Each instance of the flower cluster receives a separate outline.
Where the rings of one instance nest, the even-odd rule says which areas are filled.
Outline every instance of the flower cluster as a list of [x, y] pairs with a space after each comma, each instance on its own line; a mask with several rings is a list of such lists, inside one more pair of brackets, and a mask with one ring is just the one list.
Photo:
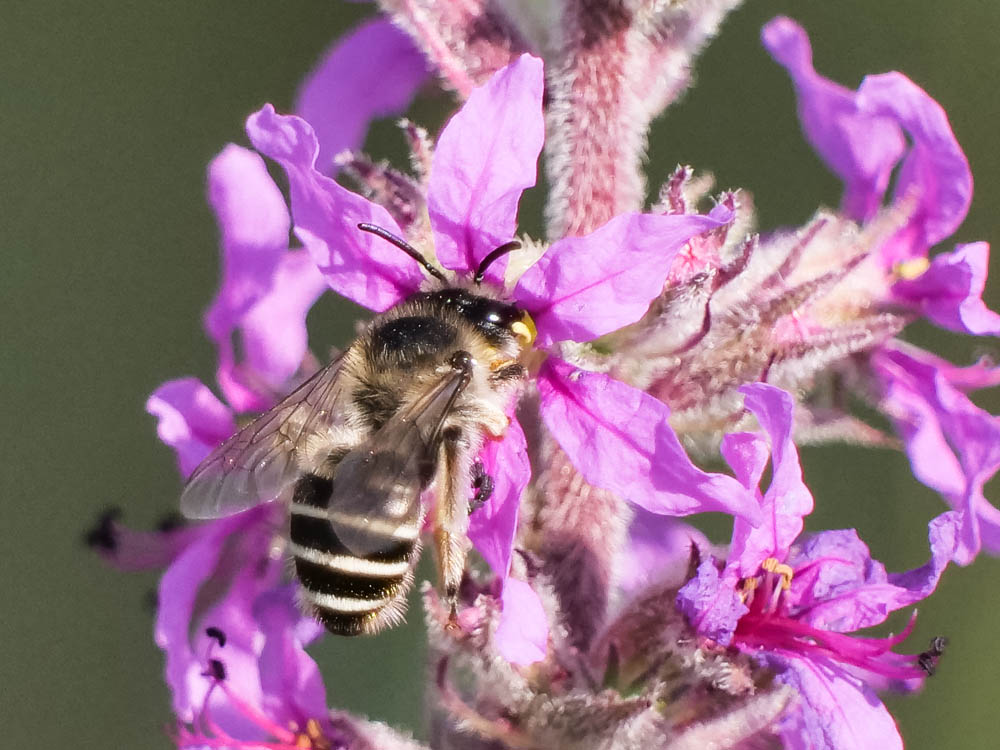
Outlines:
[[[487, 566], [465, 572], [457, 614], [427, 585], [423, 595], [431, 648], [431, 747], [735, 747], [768, 739], [790, 748], [901, 747], [898, 730], [875, 691], [917, 689], [936, 667], [944, 639], [913, 655], [896, 651], [912, 629], [882, 638], [855, 634], [931, 595], [949, 561], [968, 565], [982, 549], [1000, 553], [997, 513], [982, 490], [1000, 466], [1000, 421], [972, 404], [967, 392], [1000, 383], [1000, 370], [986, 362], [958, 368], [895, 337], [919, 316], [950, 331], [996, 336], [1000, 318], [982, 303], [988, 247], [980, 242], [929, 255], [962, 222], [971, 198], [970, 170], [939, 105], [900, 73], [869, 77], [853, 92], [815, 73], [805, 32], [785, 18], [764, 29], [764, 44], [795, 82], [804, 132], [846, 187], [839, 211], [821, 210], [805, 227], [754, 236], [752, 210], [741, 192], [724, 192], [707, 208], [708, 183], [684, 166], [667, 180], [654, 207], [642, 211], [641, 147], [648, 122], [688, 85], [691, 60], [735, 2], [712, 0], [636, 9], [565, 3], [557, 20], [480, 3], [419, 2], [383, 4], [392, 19], [372, 21], [338, 43], [305, 85], [293, 116], [267, 105], [246, 121], [253, 151], [229, 144], [208, 167], [208, 195], [222, 234], [222, 281], [204, 324], [218, 351], [218, 397], [194, 377], [165, 382], [146, 405], [185, 477], [241, 424], [316, 371], [305, 316], [327, 289], [379, 314], [440, 285], [470, 289], [516, 306], [530, 323], [530, 342], [519, 357], [525, 373], [501, 434], [475, 445], [493, 492], [468, 520], [468, 540]], [[305, 650], [322, 628], [299, 609], [284, 563], [285, 506], [262, 496], [260, 505], [233, 516], [153, 533], [134, 532], [107, 516], [91, 538], [109, 561], [124, 569], [165, 568], [158, 595], [156, 642], [164, 649], [180, 747], [411, 748], [424, 746], [382, 725], [328, 709], [320, 671]], [[930, 560], [908, 573], [888, 574], [853, 530], [802, 533], [814, 500], [803, 479], [796, 444], [844, 439], [882, 446], [894, 441], [824, 395], [846, 385], [895, 423], [918, 480], [939, 491], [951, 507], [929, 524]], [[404, 110], [431, 69], [465, 100], [435, 139], [404, 120], [414, 168], [408, 173], [355, 152], [371, 119]], [[546, 241], [518, 236], [517, 209], [544, 147], [551, 188]], [[732, 541], [720, 548], [676, 518], [708, 511], [733, 516]], [[417, 248], [425, 263], [357, 226], [374, 225]], [[721, 453], [731, 472], [708, 472], [691, 461], [685, 447], [703, 456]], [[289, 201], [271, 179], [262, 155], [284, 170]], [[517, 238], [521, 247], [479, 270], [493, 250]], [[354, 193], [335, 178], [338, 170], [360, 188]]]

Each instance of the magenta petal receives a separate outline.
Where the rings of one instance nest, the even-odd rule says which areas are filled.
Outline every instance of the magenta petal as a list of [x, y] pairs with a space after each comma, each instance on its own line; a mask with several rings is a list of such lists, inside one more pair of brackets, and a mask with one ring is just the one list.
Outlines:
[[360, 149], [370, 122], [375, 119], [404, 112], [429, 75], [424, 57], [407, 34], [385, 19], [375, 19], [367, 22], [338, 39], [301, 86], [294, 109], [297, 114], [313, 125], [319, 146], [318, 169], [328, 174], [333, 167], [333, 160], [341, 151]]
[[[472, 272], [490, 251], [514, 238], [517, 225], [517, 208], [522, 191], [535, 184], [537, 159], [545, 137], [541, 103], [543, 86], [542, 63], [538, 58], [523, 54], [519, 59], [494, 74], [487, 83], [473, 90], [468, 100], [444, 128], [436, 145], [428, 186], [427, 204], [438, 260], [447, 268], [465, 274]], [[491, 265], [490, 279], [502, 279], [503, 261]]]
[[889, 581], [898, 588], [906, 592], [901, 598], [897, 597], [893, 602], [893, 608], [897, 609], [928, 597], [935, 589], [945, 568], [954, 555], [957, 547], [960, 518], [958, 513], [950, 511], [942, 514], [928, 523], [928, 540], [931, 553], [930, 559], [923, 566], [907, 572], [889, 575]]
[[787, 17], [778, 17], [767, 24], [762, 31], [762, 42], [774, 59], [788, 71], [796, 88], [799, 115], [806, 138], [827, 164], [845, 182], [844, 211], [855, 219], [864, 220], [871, 218], [880, 207], [894, 167], [906, 149], [902, 131], [892, 117], [859, 109], [854, 92], [816, 73], [812, 64], [812, 55], [808, 37], [799, 25]]
[[307, 315], [313, 304], [328, 287], [324, 278], [309, 255], [304, 251], [291, 251], [286, 253], [275, 272], [272, 289], [249, 310], [243, 321], [243, 341], [248, 363], [254, 372], [262, 375], [273, 389], [281, 390], [288, 379], [300, 369], [308, 348]]
[[521, 495], [531, 476], [531, 471], [524, 434], [516, 418], [512, 420], [502, 440], [489, 440], [480, 455], [487, 473], [494, 479], [493, 493], [487, 502], [470, 516], [468, 534], [469, 538], [497, 576], [505, 580], [509, 572], [514, 539], [516, 531]]
[[548, 625], [544, 609], [538, 596], [527, 583], [513, 578], [508, 578], [501, 597], [502, 605], [500, 621], [494, 636], [494, 641], [500, 654], [510, 662], [520, 666], [526, 666], [545, 658], [548, 639]]
[[789, 607], [793, 610], [795, 618], [820, 629], [841, 632], [850, 632], [859, 628], [880, 623], [892, 610], [888, 608], [888, 597], [894, 592], [883, 565], [872, 557], [869, 549], [853, 529], [825, 531], [804, 536], [784, 561], [796, 570], [787, 599]]
[[789, 595], [790, 607], [794, 610], [796, 619], [818, 629], [840, 632], [850, 632], [882, 623], [890, 613], [923, 600], [935, 590], [941, 575], [956, 552], [961, 518], [957, 512], [949, 511], [934, 519], [928, 526], [930, 557], [926, 564], [904, 573], [887, 574], [882, 564], [872, 559], [868, 548], [853, 529], [821, 532], [807, 537], [795, 549], [787, 562], [797, 570]]
[[1000, 420], [979, 408], [961, 391], [951, 385], [945, 373], [939, 372], [931, 362], [909, 355], [903, 348], [886, 346], [871, 357], [872, 369], [882, 382], [885, 395], [884, 409], [894, 420], [902, 436], [915, 475], [920, 481], [938, 491], [961, 516], [960, 541], [954, 559], [958, 564], [968, 565], [984, 545], [993, 554], [1000, 553], [1000, 511], [988, 502], [983, 491], [984, 486], [1000, 468]]
[[[241, 687], [241, 692], [259, 693], [250, 612], [253, 599], [258, 592], [272, 585], [280, 568], [279, 562], [262, 572], [256, 564], [260, 556], [273, 532], [273, 508], [262, 506], [245, 513], [207, 523], [201, 538], [188, 546], [166, 571], [160, 583], [155, 638], [157, 643], [166, 653], [166, 680], [172, 691], [174, 710], [181, 721], [190, 722], [202, 707], [210, 682], [204, 675], [209, 640], [203, 629], [210, 625], [223, 629], [227, 636], [227, 650], [224, 661], [230, 680]], [[235, 557], [235, 574], [223, 590], [221, 600], [207, 611], [197, 610], [205, 606], [203, 586], [218, 575], [218, 567], [224, 550]], [[238, 716], [215, 716], [228, 728], [250, 730]]]
[[705, 535], [697, 529], [673, 517], [653, 513], [636, 506], [629, 528], [628, 540], [615, 559], [615, 582], [620, 591], [627, 595], [636, 594], [647, 586], [666, 580], [684, 580], [691, 561], [693, 548], [699, 550], [702, 555], [709, 554], [713, 548]]
[[304, 650], [305, 645], [319, 636], [322, 629], [315, 620], [304, 615], [295, 600], [294, 584], [261, 593], [254, 603], [253, 614], [263, 641], [258, 660], [258, 669], [262, 694], [262, 708], [271, 719], [283, 727], [294, 723], [303, 727], [309, 718], [322, 719], [328, 712], [325, 687], [318, 666]]
[[752, 522], [760, 519], [756, 499], [737, 480], [725, 475], [705, 472], [693, 465], [668, 423], [669, 411], [665, 405], [645, 393], [600, 373], [581, 370], [551, 356], [540, 370], [537, 380], [542, 418], [557, 441], [586, 480], [652, 512], [674, 515], [718, 511], [747, 516]]
[[157, 433], [161, 440], [175, 450], [181, 474], [185, 477], [190, 474], [212, 449], [235, 432], [236, 426], [231, 411], [216, 398], [208, 388], [195, 378], [185, 378], [166, 382], [154, 391], [146, 403], [147, 412], [158, 418]]
[[720, 453], [724, 459], [733, 471], [737, 479], [749, 490], [753, 491], [757, 490], [770, 456], [769, 448], [765, 439], [760, 435], [752, 433], [728, 433], [723, 436], [720, 447]]
[[693, 237], [727, 224], [732, 220], [732, 212], [720, 205], [708, 215], [672, 215], [628, 214], [616, 217], [587, 236], [562, 239], [553, 244], [539, 260], [522, 275], [514, 290], [514, 297], [532, 316], [538, 331], [537, 346], [544, 347], [563, 340], [588, 341], [632, 323], [645, 313], [651, 301], [661, 293], [675, 255]]
[[735, 587], [736, 579], [728, 575], [723, 579], [713, 558], [709, 557], [702, 561], [695, 576], [679, 590], [676, 601], [679, 611], [684, 614], [693, 628], [700, 634], [708, 637], [724, 646], [730, 644], [738, 621], [748, 610]]
[[236, 324], [244, 311], [270, 287], [272, 271], [287, 249], [290, 221], [283, 196], [268, 174], [264, 161], [256, 154], [231, 143], [211, 161], [208, 170], [208, 198], [216, 217], [221, 235], [223, 276], [218, 294], [206, 314], [206, 326], [213, 337], [225, 336]]
[[255, 153], [231, 144], [210, 162], [208, 173], [208, 197], [220, 228], [222, 276], [219, 289], [204, 317], [205, 328], [219, 350], [218, 380], [227, 399], [240, 412], [268, 405], [257, 388], [245, 381], [260, 377], [261, 373], [248, 373], [246, 378], [238, 372], [232, 339], [233, 332], [240, 329], [247, 311], [271, 291], [276, 271], [287, 252], [290, 221], [283, 196], [268, 174], [263, 160]]
[[977, 335], [1000, 335], [1000, 315], [988, 309], [982, 299], [988, 271], [989, 246], [985, 241], [957, 246], [954, 252], [935, 255], [926, 271], [916, 279], [899, 281], [892, 288], [893, 295], [897, 300], [914, 306], [933, 322], [948, 330]]
[[967, 214], [972, 198], [972, 176], [967, 160], [952, 131], [946, 115], [940, 105], [918, 86], [898, 72], [866, 77], [858, 91], [858, 105], [873, 117], [891, 117], [905, 129], [912, 143], [900, 169], [895, 190], [896, 201], [914, 195], [919, 202], [915, 217], [904, 232], [908, 235], [905, 255], [897, 251], [891, 262], [924, 253], [926, 249], [954, 233]]
[[423, 277], [422, 270], [417, 262], [386, 241], [358, 229], [357, 224], [364, 222], [375, 224], [397, 235], [403, 234], [385, 209], [346, 189], [316, 170], [317, 140], [309, 124], [299, 117], [278, 115], [269, 103], [247, 119], [247, 134], [257, 150], [282, 165], [289, 179], [292, 212], [296, 235], [309, 252], [332, 289], [360, 304], [378, 312], [384, 311], [418, 290]]
[[964, 392], [1000, 385], [1000, 367], [996, 366], [989, 357], [984, 357], [974, 364], [966, 367], [957, 366], [946, 360], [926, 351], [895, 339], [892, 349], [904, 352], [908, 358], [920, 363], [936, 372], [952, 386], [957, 389]]
[[756, 554], [763, 555], [754, 561], [754, 569], [767, 555], [783, 555], [802, 531], [804, 517], [813, 511], [814, 504], [813, 497], [803, 480], [802, 471], [793, 437], [794, 400], [787, 392], [770, 385], [760, 383], [741, 386], [739, 390], [745, 397], [745, 407], [753, 413], [764, 431], [770, 437], [772, 472], [771, 481], [763, 499], [765, 522], [760, 525], [760, 548]]
[[793, 687], [801, 697], [800, 702], [786, 713], [779, 730], [785, 749], [802, 750], [902, 750], [903, 743], [893, 719], [874, 691], [862, 681], [834, 665], [819, 661], [800, 659], [787, 659], [787, 670], [779, 677], [780, 681]]

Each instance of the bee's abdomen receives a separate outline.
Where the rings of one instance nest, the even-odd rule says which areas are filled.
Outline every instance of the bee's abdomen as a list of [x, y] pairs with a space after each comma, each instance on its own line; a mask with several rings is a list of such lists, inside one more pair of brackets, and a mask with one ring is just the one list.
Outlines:
[[290, 511], [290, 548], [305, 601], [312, 612], [331, 632], [342, 635], [355, 635], [375, 631], [380, 623], [380, 616], [387, 607], [397, 608], [409, 585], [411, 562], [419, 534], [419, 527], [386, 528], [372, 527], [366, 520], [329, 512], [327, 507], [332, 491], [332, 481], [308, 474], [297, 482]]

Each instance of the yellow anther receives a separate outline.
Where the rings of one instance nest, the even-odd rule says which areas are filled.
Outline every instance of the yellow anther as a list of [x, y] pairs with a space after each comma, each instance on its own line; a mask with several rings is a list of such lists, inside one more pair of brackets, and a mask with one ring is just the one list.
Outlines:
[[752, 595], [759, 584], [759, 580], [755, 577], [744, 578], [741, 583], [739, 594], [742, 601], [746, 602]]
[[913, 280], [919, 277], [928, 269], [930, 262], [928, 258], [924, 257], [918, 257], [906, 261], [902, 261], [894, 265], [893, 269], [894, 275], [903, 280]]
[[522, 316], [522, 320], [514, 322], [511, 326], [511, 331], [521, 344], [522, 348], [526, 348], [531, 346], [537, 337], [537, 330], [533, 321], [529, 314], [525, 312]]
[[789, 590], [794, 574], [793, 569], [788, 565], [780, 562], [775, 558], [772, 557], [767, 559], [761, 564], [761, 568], [767, 572], [775, 573], [781, 576], [782, 582], [781, 586], [783, 590]]

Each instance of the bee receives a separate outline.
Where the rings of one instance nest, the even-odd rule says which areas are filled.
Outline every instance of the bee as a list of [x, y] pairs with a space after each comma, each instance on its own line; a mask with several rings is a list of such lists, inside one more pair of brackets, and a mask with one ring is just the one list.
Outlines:
[[405, 241], [376, 226], [361, 223], [358, 228], [384, 238], [420, 262], [439, 288], [417, 293], [370, 321], [349, 348], [266, 412], [217, 447], [192, 473], [180, 499], [182, 514], [193, 519], [221, 518], [281, 497], [288, 505], [288, 545], [304, 608], [334, 633], [345, 635], [369, 634], [402, 621], [427, 511], [421, 498], [428, 488], [435, 488], [431, 525], [441, 587], [454, 612], [459, 583], [465, 567], [470, 500], [485, 502], [493, 485], [476, 458], [486, 439], [502, 437], [509, 422], [507, 415], [526, 373], [518, 358], [533, 339], [531, 319], [516, 306], [482, 293], [479, 287], [488, 266], [500, 256], [521, 246], [516, 241], [500, 246], [485, 257], [473, 277], [474, 289], [448, 283], [442, 272]]

